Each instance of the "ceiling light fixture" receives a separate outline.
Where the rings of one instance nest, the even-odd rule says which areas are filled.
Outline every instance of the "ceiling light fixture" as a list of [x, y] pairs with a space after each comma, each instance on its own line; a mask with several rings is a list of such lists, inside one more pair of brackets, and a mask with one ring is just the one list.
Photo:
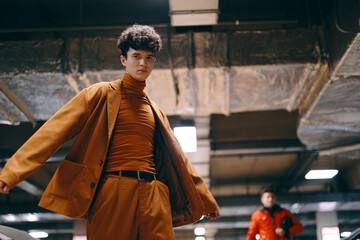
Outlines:
[[312, 179], [310, 180], [317, 179], [330, 179], [336, 176], [338, 172], [338, 170], [334, 169], [326, 169], [322, 170], [310, 170], [305, 176], [306, 179]]
[[206, 240], [205, 237], [201, 236], [197, 236], [199, 237], [195, 237], [195, 240]]
[[340, 240], [340, 235], [339, 228], [337, 227], [322, 227], [321, 230], [321, 239], [328, 240]]
[[346, 237], [349, 237], [351, 234], [351, 232], [346, 231], [344, 232], [343, 232], [339, 235], [344, 238]]
[[14, 222], [18, 220], [17, 217], [13, 214], [8, 214], [1, 217], [7, 222]]
[[175, 127], [174, 129], [174, 133], [181, 146], [183, 151], [186, 152], [196, 152], [197, 148], [197, 143], [196, 128], [194, 127]]
[[87, 239], [86, 235], [77, 235], [72, 237], [74, 238], [71, 240], [87, 240]]
[[217, 24], [218, 20], [219, 9], [219, 0], [169, 0], [170, 11], [169, 13], [171, 20], [171, 26], [187, 26], [208, 25], [213, 25]]
[[206, 232], [204, 227], [198, 227], [194, 229], [194, 232], [196, 236], [201, 236], [205, 235], [205, 231]]
[[25, 217], [26, 221], [32, 222], [35, 222], [39, 220], [39, 218], [36, 214], [32, 214], [30, 213], [25, 215], [24, 214], [24, 219]]
[[46, 238], [48, 237], [48, 233], [43, 231], [30, 231], [29, 234], [31, 236], [34, 238]]

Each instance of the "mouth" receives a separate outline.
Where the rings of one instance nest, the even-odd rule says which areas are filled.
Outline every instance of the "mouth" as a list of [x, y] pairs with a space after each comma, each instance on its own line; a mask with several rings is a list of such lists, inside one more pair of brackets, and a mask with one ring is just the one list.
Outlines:
[[148, 71], [145, 69], [141, 69], [137, 71], [141, 73], [146, 73]]

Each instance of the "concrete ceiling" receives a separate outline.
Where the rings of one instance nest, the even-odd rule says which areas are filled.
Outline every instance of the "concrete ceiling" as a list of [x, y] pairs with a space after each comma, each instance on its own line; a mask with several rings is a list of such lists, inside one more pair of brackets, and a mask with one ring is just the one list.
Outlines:
[[[278, 190], [278, 199], [281, 204], [292, 210], [305, 226], [305, 232], [293, 239], [315, 239], [316, 229], [315, 212], [320, 211], [338, 211], [339, 230], [354, 230], [360, 223], [360, 163], [360, 78], [360, 40], [353, 17], [358, 7], [354, 1], [294, 1], [276, 0], [266, 4], [259, 0], [232, 1], [219, 1], [219, 24], [211, 26], [169, 27], [168, 0], [104, 1], [72, 1], [50, 2], [30, 0], [3, 3], [5, 11], [0, 17], [0, 157], [2, 164], [52, 115], [83, 88], [100, 81], [111, 81], [122, 77], [124, 73], [116, 46], [116, 38], [121, 31], [135, 22], [154, 25], [163, 38], [164, 48], [157, 59], [156, 66], [147, 82], [146, 92], [166, 112], [173, 127], [192, 120], [197, 128], [198, 140], [198, 151], [187, 155], [209, 185], [221, 208], [222, 219], [214, 221], [204, 220], [196, 224], [176, 229], [176, 239], [194, 239], [194, 225], [205, 225], [209, 239], [213, 235], [218, 239], [244, 239], [252, 212], [259, 207], [258, 192], [264, 186], [272, 186]], [[36, 206], [39, 197], [71, 144], [71, 141], [62, 148], [36, 173], [13, 190], [9, 196], [0, 195], [0, 223], [21, 229], [47, 229], [52, 239], [71, 239], [72, 233], [82, 233], [83, 223], [45, 211]], [[304, 176], [309, 169], [335, 168], [340, 171], [334, 180], [305, 181]]]

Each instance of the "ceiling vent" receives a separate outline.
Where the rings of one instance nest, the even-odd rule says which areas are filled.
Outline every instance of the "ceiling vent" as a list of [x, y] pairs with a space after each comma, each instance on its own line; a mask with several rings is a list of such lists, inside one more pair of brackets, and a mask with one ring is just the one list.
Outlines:
[[214, 25], [218, 23], [219, 5], [219, 0], [169, 0], [171, 24], [171, 26], [187, 26], [208, 25]]

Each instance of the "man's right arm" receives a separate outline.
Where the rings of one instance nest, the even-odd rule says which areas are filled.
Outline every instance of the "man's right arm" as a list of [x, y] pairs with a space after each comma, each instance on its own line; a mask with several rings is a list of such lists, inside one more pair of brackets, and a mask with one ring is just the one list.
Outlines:
[[51, 118], [29, 139], [23, 145], [10, 159], [5, 165], [0, 174], [0, 193], [8, 193], [10, 189], [20, 182], [25, 179], [44, 164], [56, 151], [59, 148], [65, 143], [75, 136], [80, 131], [88, 116], [88, 100], [87, 91], [86, 89], [82, 91], [63, 107]]
[[256, 239], [256, 235], [258, 232], [258, 226], [255, 216], [255, 214], [252, 214], [250, 222], [250, 226], [247, 233], [247, 237], [246, 240], [254, 240]]

